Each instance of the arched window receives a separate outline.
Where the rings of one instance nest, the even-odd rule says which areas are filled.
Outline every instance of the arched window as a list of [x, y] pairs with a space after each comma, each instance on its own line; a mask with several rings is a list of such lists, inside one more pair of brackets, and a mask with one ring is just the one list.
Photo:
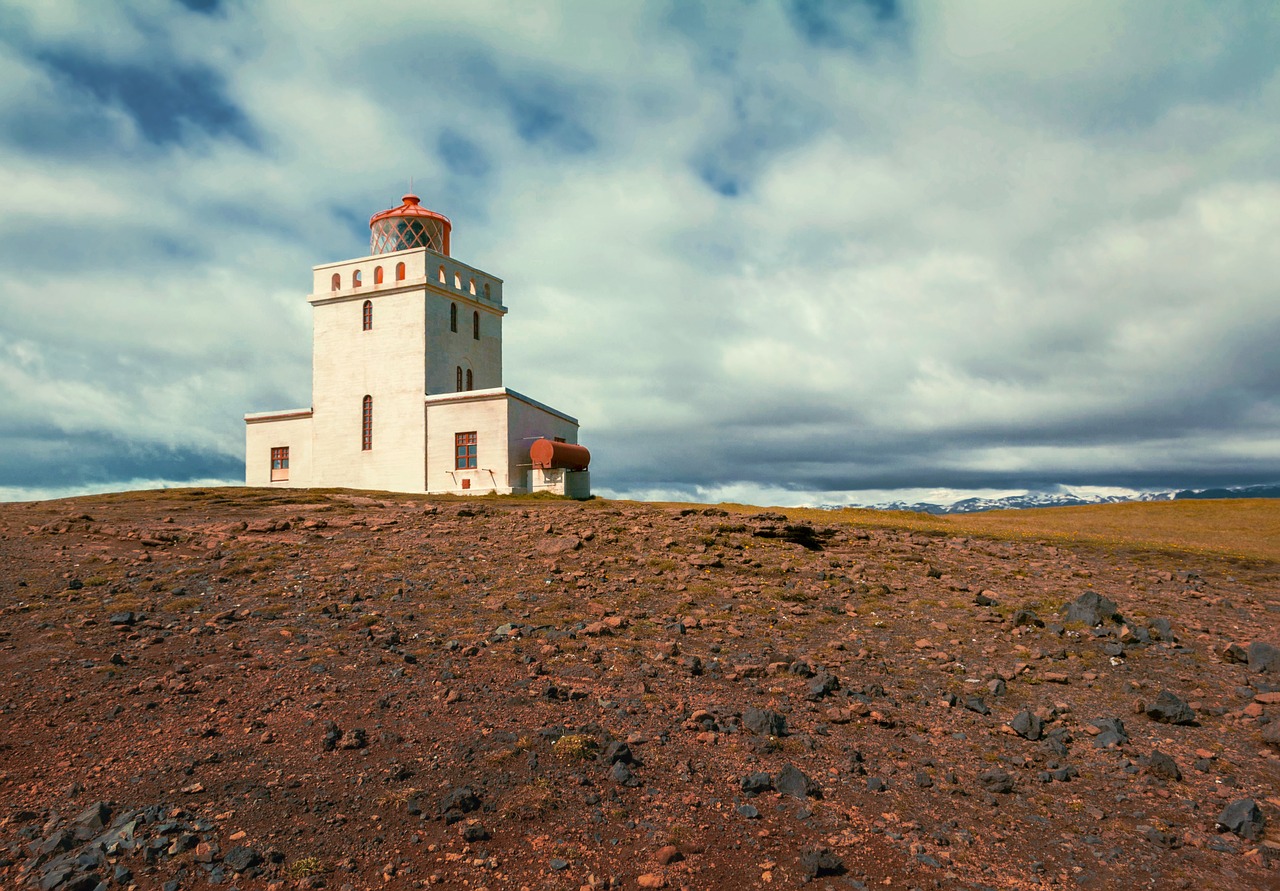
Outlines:
[[335, 291], [340, 289], [340, 273], [334, 273], [331, 280], [331, 290]]
[[374, 285], [382, 285], [384, 281], [384, 272], [383, 267], [379, 266], [375, 268], [374, 275]]
[[373, 317], [372, 308], [372, 304], [370, 300], [366, 300], [363, 305], [362, 314], [362, 329], [367, 331], [372, 329], [372, 321]]
[[406, 270], [405, 263], [401, 262], [396, 265], [396, 281], [401, 281], [405, 280], [406, 274]]
[[352, 287], [355, 288], [361, 287], [362, 283], [362, 273], [359, 269], [352, 272]]
[[451, 304], [450, 313], [450, 328], [451, 332], [457, 332], [458, 311], [456, 304]]
[[463, 370], [461, 366], [456, 367], [456, 390], [459, 392], [463, 391]]
[[475, 296], [476, 292], [476, 288], [475, 279], [471, 278], [469, 282], [469, 293]]
[[483, 290], [485, 299], [490, 299], [491, 293], [490, 283], [485, 283]]
[[480, 317], [478, 311], [474, 311], [473, 314], [473, 339], [478, 340], [480, 339]]
[[446, 273], [444, 265], [440, 265], [438, 272], [438, 278], [440, 283], [446, 283]]
[[473, 389], [473, 373], [471, 369], [467, 369], [465, 373], [466, 383], [465, 389], [469, 391]]
[[461, 277], [459, 273], [455, 272], [454, 277], [454, 285], [455, 289], [462, 289]]
[[367, 395], [363, 397], [362, 416], [362, 450], [372, 450], [373, 419], [373, 401], [371, 395]]

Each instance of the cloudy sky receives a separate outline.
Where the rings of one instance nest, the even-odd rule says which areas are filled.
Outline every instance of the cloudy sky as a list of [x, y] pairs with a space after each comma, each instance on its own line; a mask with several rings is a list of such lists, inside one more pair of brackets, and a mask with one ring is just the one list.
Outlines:
[[597, 489], [620, 495], [786, 503], [862, 501], [898, 490], [933, 496], [1073, 486], [1156, 488], [1280, 481], [1280, 5], [1250, 2], [777, 0], [690, 2], [387, 2], [363, 5], [307, 0], [0, 0], [0, 499], [243, 478], [243, 413], [310, 404], [310, 266], [368, 253], [368, 216], [398, 203], [411, 178], [424, 203], [454, 220], [453, 254], [506, 280], [506, 384], [580, 417]]

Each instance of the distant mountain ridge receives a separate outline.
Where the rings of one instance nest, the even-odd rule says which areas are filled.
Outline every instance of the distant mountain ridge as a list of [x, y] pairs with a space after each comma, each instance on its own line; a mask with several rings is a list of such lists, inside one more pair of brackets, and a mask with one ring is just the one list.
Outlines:
[[945, 514], [980, 512], [984, 511], [1147, 501], [1238, 498], [1280, 498], [1280, 483], [1239, 487], [1202, 489], [1189, 489], [1141, 493], [1132, 496], [1079, 494], [1071, 492], [1030, 492], [1020, 495], [992, 498], [970, 497], [946, 505], [929, 502], [906, 503], [901, 501], [850, 506], [882, 510], [908, 511], [940, 515]]

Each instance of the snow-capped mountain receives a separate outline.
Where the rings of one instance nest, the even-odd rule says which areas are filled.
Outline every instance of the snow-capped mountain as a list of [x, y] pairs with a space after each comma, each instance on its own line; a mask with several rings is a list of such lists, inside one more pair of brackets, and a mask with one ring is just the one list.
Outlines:
[[1030, 491], [1023, 494], [989, 498], [971, 497], [944, 504], [928, 502], [907, 503], [899, 501], [870, 504], [856, 504], [847, 506], [938, 514], [965, 513], [983, 511], [1129, 502], [1134, 501], [1158, 501], [1213, 498], [1280, 498], [1280, 485], [1256, 485], [1252, 486], [1195, 490], [1191, 489], [1150, 492], [1137, 492], [1128, 495], [1087, 493], [1065, 490], [1052, 492]]

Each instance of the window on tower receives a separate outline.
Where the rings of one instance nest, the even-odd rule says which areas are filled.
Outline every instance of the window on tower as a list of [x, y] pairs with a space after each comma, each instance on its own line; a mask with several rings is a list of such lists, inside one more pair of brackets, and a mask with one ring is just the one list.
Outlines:
[[289, 447], [274, 447], [270, 449], [271, 459], [271, 464], [270, 481], [285, 481], [289, 479]]
[[473, 388], [473, 372], [471, 369], [467, 369], [465, 373], [466, 383], [466, 390], [470, 392]]
[[438, 279], [440, 283], [446, 283], [446, 271], [444, 265], [440, 265], [438, 271]]
[[450, 311], [450, 331], [456, 333], [458, 329], [457, 327], [458, 311], [456, 304], [451, 304]]
[[477, 469], [477, 432], [455, 433], [455, 470]]
[[473, 314], [473, 339], [478, 340], [480, 339], [480, 319], [478, 311], [474, 311]]
[[491, 288], [490, 283], [485, 283], [483, 289], [485, 299], [491, 299]]
[[473, 295], [477, 294], [476, 289], [475, 279], [471, 278], [469, 281], [469, 293]]
[[372, 307], [372, 301], [366, 300], [363, 305], [362, 314], [362, 330], [368, 331], [372, 329], [372, 322], [373, 318]]
[[401, 281], [405, 280], [406, 274], [406, 268], [405, 263], [401, 262], [396, 265], [396, 281]]
[[462, 283], [460, 273], [455, 272], [454, 277], [454, 285], [455, 289], [462, 290]]
[[359, 269], [352, 272], [352, 287], [355, 288], [361, 287], [362, 283], [362, 273]]
[[362, 413], [362, 450], [372, 450], [373, 418], [373, 401], [371, 395], [367, 395], [363, 398]]
[[456, 367], [456, 389], [459, 393], [463, 391], [463, 370], [461, 366]]
[[334, 273], [331, 280], [331, 290], [335, 291], [340, 289], [341, 278], [339, 273]]
[[374, 269], [374, 284], [379, 285], [383, 284], [384, 278], [384, 272], [383, 267], [379, 266]]

